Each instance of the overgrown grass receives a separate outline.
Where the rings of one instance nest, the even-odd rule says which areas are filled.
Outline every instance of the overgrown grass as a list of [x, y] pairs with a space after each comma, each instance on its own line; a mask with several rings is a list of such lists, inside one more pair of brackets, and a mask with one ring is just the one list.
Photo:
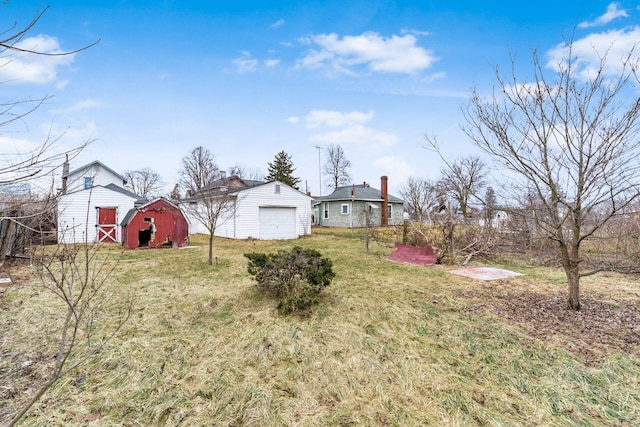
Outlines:
[[[327, 425], [542, 426], [640, 425], [640, 355], [612, 354], [598, 367], [585, 367], [577, 356], [528, 336], [521, 330], [497, 317], [465, 310], [469, 302], [459, 295], [478, 283], [446, 272], [447, 267], [426, 267], [394, 264], [385, 259], [390, 249], [373, 245], [366, 255], [361, 234], [337, 230], [314, 230], [314, 235], [293, 242], [237, 241], [216, 239], [214, 248], [220, 262], [213, 268], [206, 265], [206, 240], [196, 237], [190, 249], [125, 251], [112, 278], [112, 287], [136, 294], [136, 311], [120, 336], [79, 371], [61, 380], [25, 418], [22, 425], [86, 425], [87, 414], [100, 414], [90, 425], [183, 425], [255, 425]], [[259, 294], [246, 269], [245, 252], [274, 252], [295, 245], [316, 249], [334, 262], [335, 280], [324, 290], [321, 303], [308, 317], [278, 316], [274, 301]], [[51, 328], [45, 327], [56, 315], [56, 301], [38, 287], [22, 285], [11, 289], [0, 302], [0, 355], [12, 355], [0, 365], [3, 381], [18, 384], [21, 373], [35, 378], [50, 358]], [[518, 285], [539, 286], [540, 292], [564, 289], [561, 272], [513, 265], [529, 275], [511, 280]], [[622, 293], [637, 288], [636, 282], [606, 279], [587, 283], [585, 291], [600, 288]], [[16, 395], [2, 398], [0, 413], [14, 409], [30, 390], [20, 390]], [[19, 365], [26, 360], [36, 361], [29, 373]], [[98, 320], [106, 328], [110, 321], [107, 314]]]

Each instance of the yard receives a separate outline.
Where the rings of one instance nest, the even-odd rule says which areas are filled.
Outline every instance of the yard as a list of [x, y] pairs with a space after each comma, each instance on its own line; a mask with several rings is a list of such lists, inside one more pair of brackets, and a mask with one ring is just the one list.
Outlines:
[[[193, 249], [127, 250], [107, 246], [117, 264], [110, 283], [114, 302], [130, 291], [136, 299], [133, 315], [121, 333], [85, 365], [56, 383], [24, 418], [21, 425], [147, 426], [151, 425], [356, 426], [468, 425], [541, 426], [640, 426], [640, 288], [637, 278], [612, 275], [593, 276], [583, 281], [583, 311], [576, 314], [565, 309], [565, 277], [560, 270], [531, 267], [515, 261], [499, 265], [526, 275], [488, 283], [449, 274], [445, 266], [424, 267], [392, 263], [385, 258], [391, 250], [374, 244], [366, 255], [361, 237], [348, 231], [319, 229], [312, 236], [293, 241], [215, 240], [214, 249], [220, 263], [207, 267], [206, 238], [192, 238]], [[33, 390], [55, 353], [49, 328], [58, 318], [58, 302], [39, 286], [26, 265], [11, 272], [15, 283], [0, 296], [0, 424]], [[246, 268], [245, 252], [271, 252], [296, 245], [314, 248], [333, 261], [336, 278], [324, 292], [323, 302], [307, 317], [277, 315], [274, 301], [257, 293]], [[96, 325], [109, 326], [110, 317], [104, 313]]]

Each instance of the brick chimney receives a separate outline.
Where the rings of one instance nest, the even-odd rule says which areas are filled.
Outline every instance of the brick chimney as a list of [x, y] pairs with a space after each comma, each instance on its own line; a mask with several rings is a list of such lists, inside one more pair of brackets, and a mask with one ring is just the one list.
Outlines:
[[67, 191], [67, 185], [69, 170], [69, 165], [68, 154], [66, 154], [65, 157], [65, 162], [63, 163], [62, 174], [62, 186], [61, 193], [66, 195]]
[[382, 202], [381, 217], [381, 226], [388, 226], [388, 176], [381, 176], [381, 196], [383, 200]]

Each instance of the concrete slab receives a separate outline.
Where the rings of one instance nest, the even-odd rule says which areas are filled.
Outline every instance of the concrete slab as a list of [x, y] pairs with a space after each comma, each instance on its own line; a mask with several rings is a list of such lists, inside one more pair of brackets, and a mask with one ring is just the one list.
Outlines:
[[450, 271], [450, 273], [463, 276], [485, 281], [502, 279], [525, 275], [511, 271], [503, 269], [487, 267], [470, 267], [466, 268], [455, 270]]

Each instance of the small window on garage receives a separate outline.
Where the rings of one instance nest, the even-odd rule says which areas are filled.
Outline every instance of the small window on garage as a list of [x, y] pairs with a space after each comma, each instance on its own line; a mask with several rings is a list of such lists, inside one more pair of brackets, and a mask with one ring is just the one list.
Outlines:
[[327, 219], [329, 218], [329, 207], [327, 202], [323, 202], [324, 212], [324, 218]]
[[341, 213], [344, 215], [348, 215], [349, 213], [349, 204], [342, 204], [341, 207]]
[[275, 192], [276, 194], [280, 194], [280, 186], [281, 185], [277, 184], [275, 186]]
[[84, 188], [87, 189], [92, 188], [93, 184], [93, 178], [91, 177], [84, 177]]

